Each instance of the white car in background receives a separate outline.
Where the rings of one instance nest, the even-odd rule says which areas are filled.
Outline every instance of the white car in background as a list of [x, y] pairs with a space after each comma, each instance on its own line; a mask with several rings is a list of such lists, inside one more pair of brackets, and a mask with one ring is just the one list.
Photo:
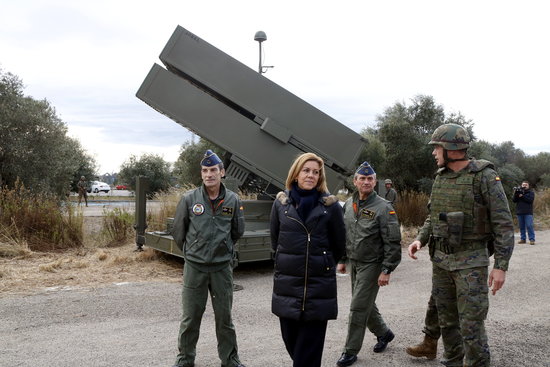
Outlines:
[[96, 193], [103, 192], [107, 193], [111, 190], [110, 186], [106, 183], [98, 181], [92, 181], [91, 184], [89, 191], [89, 192]]

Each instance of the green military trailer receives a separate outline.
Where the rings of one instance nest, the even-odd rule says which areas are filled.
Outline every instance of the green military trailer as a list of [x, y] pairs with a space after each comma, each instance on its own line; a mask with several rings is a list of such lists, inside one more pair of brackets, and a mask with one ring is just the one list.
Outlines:
[[[137, 97], [152, 107], [193, 132], [223, 148], [227, 153], [223, 159], [226, 170], [226, 179], [232, 183], [231, 187], [249, 191], [252, 186], [263, 200], [243, 202], [246, 223], [245, 234], [236, 245], [236, 255], [239, 263], [264, 260], [272, 258], [269, 234], [269, 216], [273, 199], [278, 191], [283, 190], [290, 165], [297, 156], [305, 152], [312, 152], [324, 158], [328, 189], [334, 193], [344, 186], [344, 182], [354, 169], [366, 142], [360, 135], [316, 108], [182, 27], [178, 25], [160, 55], [160, 59], [164, 66], [154, 64], [137, 92]], [[183, 256], [170, 235], [170, 223], [164, 232], [145, 232], [144, 208], [136, 211], [143, 212], [143, 218], [136, 216], [136, 241], [139, 248], [144, 245], [178, 256]], [[140, 195], [137, 189], [136, 203]]]

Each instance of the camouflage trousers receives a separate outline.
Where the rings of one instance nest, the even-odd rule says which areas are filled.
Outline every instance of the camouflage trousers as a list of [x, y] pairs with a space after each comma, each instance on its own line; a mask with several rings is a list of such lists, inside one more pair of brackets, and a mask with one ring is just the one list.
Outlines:
[[439, 323], [437, 307], [434, 298], [432, 294], [429, 299], [428, 306], [425, 317], [425, 325], [423, 331], [424, 334], [433, 339], [440, 339], [441, 333]]
[[435, 300], [444, 348], [444, 354], [441, 363], [447, 366], [484, 367], [490, 365], [490, 355], [484, 323], [488, 310], [488, 267], [478, 267], [452, 271], [444, 270], [433, 263], [432, 294]]
[[233, 297], [233, 278], [231, 265], [228, 263], [227, 267], [215, 272], [203, 272], [188, 264], [184, 265], [182, 300], [183, 309], [178, 341], [179, 352], [175, 365], [180, 366], [194, 366], [196, 351], [202, 317], [206, 307], [208, 294], [210, 292], [212, 306], [214, 313], [218, 352], [222, 367], [233, 367], [240, 363], [237, 350], [237, 343], [235, 330], [232, 320], [231, 313]]

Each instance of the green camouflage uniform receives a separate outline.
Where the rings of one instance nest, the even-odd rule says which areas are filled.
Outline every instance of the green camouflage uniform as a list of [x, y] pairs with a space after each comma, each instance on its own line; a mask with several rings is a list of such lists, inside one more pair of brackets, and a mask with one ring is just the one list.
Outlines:
[[218, 198], [212, 202], [203, 186], [186, 193], [178, 204], [171, 232], [177, 245], [184, 253], [185, 262], [183, 278], [182, 305], [183, 309], [178, 341], [179, 353], [176, 362], [176, 366], [193, 366], [202, 317], [206, 306], [209, 291], [214, 312], [219, 357], [223, 367], [231, 367], [239, 364], [236, 335], [231, 315], [233, 296], [232, 260], [234, 243], [244, 234], [244, 216], [240, 200], [234, 192], [227, 190], [222, 182]]
[[445, 350], [442, 363], [448, 366], [490, 366], [490, 356], [484, 324], [488, 309], [488, 270], [490, 251], [494, 250], [494, 268], [506, 271], [514, 246], [514, 237], [512, 219], [505, 194], [500, 181], [490, 162], [482, 160], [472, 160], [466, 168], [458, 172], [443, 168], [439, 170], [432, 188], [430, 203], [430, 213], [417, 238], [424, 246], [432, 235], [433, 239], [430, 244], [430, 253], [433, 266], [433, 285], [432, 292], [438, 311], [439, 322]]
[[359, 196], [357, 192], [347, 200], [344, 206], [344, 220], [346, 228], [346, 257], [349, 261], [352, 286], [352, 297], [348, 325], [348, 332], [344, 352], [351, 355], [357, 355], [361, 349], [367, 327], [376, 336], [381, 337], [389, 330], [384, 321], [375, 303], [379, 288], [378, 283], [378, 278], [384, 268], [391, 273], [397, 266], [401, 260], [400, 227], [396, 213], [390, 203], [379, 196], [374, 190], [364, 202], [359, 200]]
[[390, 188], [386, 191], [385, 195], [385, 199], [395, 206], [396, 203], [398, 199], [398, 196], [396, 191], [394, 188]]
[[86, 180], [80, 179], [77, 184], [79, 201], [78, 201], [80, 205], [82, 198], [84, 198], [87, 207], [87, 189], [88, 185]]

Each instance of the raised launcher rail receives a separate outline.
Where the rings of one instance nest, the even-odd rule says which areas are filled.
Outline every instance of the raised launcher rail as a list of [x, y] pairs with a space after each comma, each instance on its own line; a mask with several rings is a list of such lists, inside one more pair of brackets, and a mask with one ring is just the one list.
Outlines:
[[[290, 165], [295, 157], [304, 152], [313, 152], [324, 159], [329, 191], [335, 192], [342, 187], [346, 177], [352, 173], [365, 142], [361, 136], [352, 130], [182, 27], [178, 25], [159, 57], [165, 68], [155, 63], [136, 94], [138, 98], [193, 132], [223, 148], [229, 153], [225, 158], [226, 176], [241, 187], [259, 183], [263, 192], [271, 196], [283, 188]], [[246, 233], [236, 246], [238, 262], [261, 260], [272, 258], [269, 239], [269, 215], [271, 202], [245, 201], [244, 205], [246, 222]], [[166, 230], [165, 234], [144, 233], [145, 245], [179, 256], [183, 256]], [[146, 229], [137, 228], [138, 234]]]

